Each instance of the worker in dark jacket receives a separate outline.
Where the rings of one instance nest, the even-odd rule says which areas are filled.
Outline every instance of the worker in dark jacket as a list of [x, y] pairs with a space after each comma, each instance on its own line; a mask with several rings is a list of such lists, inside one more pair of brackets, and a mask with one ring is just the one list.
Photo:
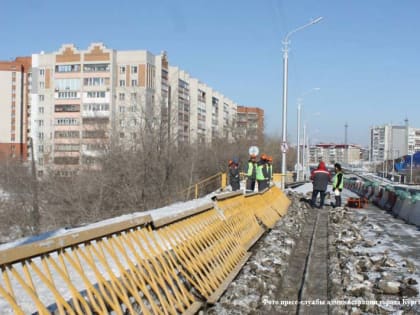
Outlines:
[[256, 157], [255, 155], [251, 155], [249, 160], [245, 168], [246, 182], [246, 191], [248, 192], [252, 192], [255, 190], [256, 174], [257, 166]]
[[257, 165], [256, 177], [258, 184], [258, 191], [262, 191], [267, 188], [269, 187], [269, 178], [268, 161], [268, 157], [264, 154], [262, 154], [259, 161]]
[[240, 189], [240, 177], [238, 165], [239, 164], [238, 159], [234, 158], [233, 160], [229, 160], [229, 184], [231, 185], [232, 191], [236, 191]]
[[312, 208], [316, 208], [316, 200], [319, 193], [320, 195], [320, 202], [319, 207], [321, 210], [324, 204], [326, 189], [331, 178], [331, 174], [330, 173], [326, 168], [325, 164], [322, 160], [318, 166], [318, 168], [312, 171], [310, 179], [313, 181], [313, 189], [312, 193], [311, 204]]
[[335, 166], [335, 172], [336, 174], [333, 179], [333, 190], [335, 197], [335, 207], [341, 207], [341, 194], [344, 184], [344, 179], [341, 166], [339, 163], [335, 163], [334, 168]]

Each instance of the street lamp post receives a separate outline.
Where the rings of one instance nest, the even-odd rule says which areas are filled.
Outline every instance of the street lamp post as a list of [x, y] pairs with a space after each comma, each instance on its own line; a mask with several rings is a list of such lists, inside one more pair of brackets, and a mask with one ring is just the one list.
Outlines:
[[282, 116], [282, 122], [283, 126], [282, 131], [282, 142], [281, 146], [282, 150], [282, 167], [281, 169], [282, 173], [281, 188], [284, 189], [285, 187], [286, 165], [286, 154], [288, 146], [287, 145], [287, 94], [288, 62], [288, 51], [289, 39], [291, 35], [307, 27], [317, 23], [323, 19], [322, 17], [318, 17], [308, 23], [289, 32], [286, 36], [283, 41], [283, 84], [283, 102], [282, 109], [283, 107]]
[[319, 88], [312, 88], [301, 95], [297, 100], [298, 104], [297, 110], [298, 114], [297, 119], [297, 152], [296, 173], [297, 171], [296, 177], [296, 181], [302, 180], [300, 175], [301, 171], [301, 168], [303, 164], [303, 155], [302, 158], [302, 165], [300, 162], [300, 139], [301, 119], [301, 111], [302, 107], [303, 97], [314, 91], [318, 91], [321, 89]]
[[410, 169], [410, 182], [412, 185], [413, 181], [413, 157], [414, 153], [412, 152], [411, 153]]

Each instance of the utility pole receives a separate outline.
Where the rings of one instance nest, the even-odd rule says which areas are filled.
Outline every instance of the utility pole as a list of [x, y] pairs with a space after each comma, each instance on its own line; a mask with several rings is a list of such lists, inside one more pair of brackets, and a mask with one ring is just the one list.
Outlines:
[[346, 121], [344, 128], [345, 126], [345, 139], [344, 137], [345, 143], [345, 155], [344, 160], [345, 164], [348, 164], [348, 137], [347, 139], [348, 135], [347, 136], [348, 129], [348, 125]]

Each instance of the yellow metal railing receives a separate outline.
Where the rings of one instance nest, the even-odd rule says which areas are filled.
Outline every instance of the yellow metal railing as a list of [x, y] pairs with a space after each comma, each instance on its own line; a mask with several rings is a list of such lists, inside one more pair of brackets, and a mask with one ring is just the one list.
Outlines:
[[226, 186], [226, 173], [220, 172], [216, 174], [207, 178], [201, 180], [195, 184], [187, 188], [177, 195], [184, 197], [184, 200], [189, 200], [193, 198], [196, 199], [203, 196], [207, 193], [209, 193], [218, 189], [224, 189]]
[[0, 266], [2, 276], [0, 280], [0, 313], [26, 314], [31, 313], [47, 314], [56, 313], [61, 315], [72, 314], [191, 314], [197, 312], [203, 302], [214, 303], [250, 256], [248, 250], [261, 236], [267, 228], [271, 228], [286, 213], [290, 201], [279, 188], [272, 187], [266, 191], [245, 196], [237, 192], [217, 195], [214, 202], [170, 217], [154, 220], [148, 215], [139, 216], [98, 227], [75, 230], [65, 235], [0, 251]]

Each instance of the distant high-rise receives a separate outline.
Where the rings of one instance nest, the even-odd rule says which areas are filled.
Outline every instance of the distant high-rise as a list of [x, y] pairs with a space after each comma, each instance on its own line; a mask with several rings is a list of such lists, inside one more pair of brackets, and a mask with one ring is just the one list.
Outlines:
[[409, 127], [406, 121], [406, 125], [394, 125], [388, 124], [380, 126], [371, 127], [370, 132], [371, 151], [370, 156], [371, 160], [378, 162], [397, 158], [413, 152], [420, 149], [420, 130], [418, 129]]

